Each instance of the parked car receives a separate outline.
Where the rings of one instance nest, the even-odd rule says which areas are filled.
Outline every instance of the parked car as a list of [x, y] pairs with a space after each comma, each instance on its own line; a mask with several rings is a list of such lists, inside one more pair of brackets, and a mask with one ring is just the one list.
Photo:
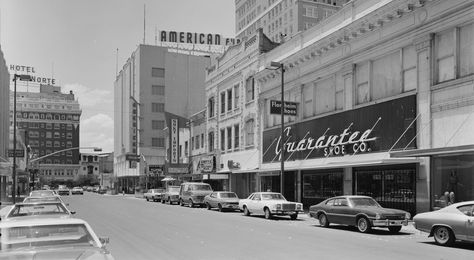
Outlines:
[[468, 201], [456, 203], [435, 211], [422, 213], [415, 215], [413, 219], [415, 229], [429, 233], [428, 237], [433, 237], [436, 243], [443, 246], [450, 246], [454, 244], [456, 240], [474, 242], [474, 201]]
[[48, 196], [54, 196], [58, 194], [53, 190], [33, 190], [35, 191], [31, 191], [29, 195], [31, 197]]
[[65, 219], [51, 218], [43, 218], [39, 219], [25, 219], [18, 221], [4, 221], [0, 222], [0, 231], [2, 235], [0, 238], [1, 244], [0, 259], [82, 259], [86, 260], [99, 259], [114, 260], [113, 256], [105, 247], [109, 240], [108, 238], [99, 238], [86, 221], [80, 219], [70, 218]]
[[77, 194], [83, 195], [84, 191], [82, 187], [74, 187], [71, 191], [71, 193], [72, 195]]
[[168, 186], [162, 197], [161, 202], [164, 203], [166, 202], [170, 204], [170, 205], [176, 202], [177, 203], [179, 203], [179, 196], [180, 186]]
[[58, 195], [70, 195], [70, 191], [68, 187], [64, 185], [59, 185], [59, 186], [57, 191]]
[[196, 205], [200, 205], [198, 206], [204, 205], [204, 197], [209, 194], [212, 193], [212, 189], [210, 185], [206, 183], [190, 182], [186, 182], [188, 183], [182, 183], [180, 187], [179, 200], [181, 206], [184, 206], [186, 203], [189, 207], [193, 207]]
[[381, 227], [388, 228], [391, 233], [398, 233], [404, 225], [406, 226], [411, 216], [408, 212], [396, 209], [384, 208], [377, 203], [373, 198], [366, 196], [350, 195], [352, 196], [340, 196], [327, 199], [316, 205], [310, 206], [309, 211], [309, 215], [319, 220], [321, 226], [328, 227], [330, 223], [347, 225], [352, 226], [356, 226], [359, 231], [363, 233], [370, 232], [372, 227]]
[[204, 201], [206, 205], [208, 210], [212, 209], [213, 208], [218, 208], [221, 212], [225, 210], [239, 210], [239, 199], [236, 193], [232, 192], [222, 191], [217, 191], [219, 192], [214, 192], [206, 196], [205, 195]]
[[59, 217], [69, 217], [76, 213], [73, 211], [69, 211], [63, 203], [59, 202], [34, 202], [32, 203], [17, 203], [13, 205], [7, 214], [2, 219], [2, 221], [20, 217], [33, 217], [37, 218], [38, 216]]
[[65, 203], [59, 195], [56, 195], [52, 196], [32, 196], [26, 197], [23, 201], [23, 203], [28, 203], [45, 202], [60, 202], [64, 204], [66, 206], [68, 206], [68, 203]]
[[275, 215], [289, 215], [292, 220], [297, 219], [298, 213], [303, 212], [303, 207], [302, 203], [293, 202], [287, 201], [281, 193], [269, 192], [255, 192], [250, 195], [247, 199], [241, 199], [239, 202], [239, 209], [243, 211], [244, 215], [248, 216], [252, 214], [263, 214], [266, 219], [270, 219]]
[[103, 187], [100, 187], [97, 192], [97, 193], [102, 194], [106, 194], [107, 192], [107, 188]]
[[164, 189], [160, 188], [158, 189], [150, 189], [145, 193], [143, 195], [146, 200], [147, 201], [151, 201], [149, 200], [156, 201], [161, 201], [163, 193], [164, 193]]

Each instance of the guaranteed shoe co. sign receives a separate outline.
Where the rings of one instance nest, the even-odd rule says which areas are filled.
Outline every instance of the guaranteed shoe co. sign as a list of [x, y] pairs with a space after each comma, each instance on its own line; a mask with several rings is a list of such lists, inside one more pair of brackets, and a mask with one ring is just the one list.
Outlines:
[[416, 116], [416, 95], [405, 97], [352, 110], [300, 123], [289, 124], [285, 127], [283, 139], [280, 135], [280, 128], [263, 131], [263, 162], [270, 162], [279, 161], [281, 157], [281, 142], [284, 142], [285, 160], [304, 160], [310, 158], [315, 158], [351, 155], [389, 150], [393, 145], [395, 149], [408, 147], [415, 148], [416, 124], [411, 124]]

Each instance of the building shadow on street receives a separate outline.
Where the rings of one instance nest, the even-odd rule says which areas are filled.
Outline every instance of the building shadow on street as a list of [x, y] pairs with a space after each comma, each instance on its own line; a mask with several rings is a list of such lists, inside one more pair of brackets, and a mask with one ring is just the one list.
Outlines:
[[[465, 250], [474, 251], [474, 243], [464, 242], [457, 242], [452, 245], [452, 246], [446, 248], [464, 249]], [[437, 247], [444, 247], [437, 244], [433, 241], [421, 241], [423, 242], [418, 242], [420, 243]]]

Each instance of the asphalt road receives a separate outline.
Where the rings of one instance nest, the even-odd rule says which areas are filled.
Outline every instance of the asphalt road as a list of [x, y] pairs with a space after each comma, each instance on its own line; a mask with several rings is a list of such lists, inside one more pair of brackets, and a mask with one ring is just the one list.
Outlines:
[[77, 212], [76, 216], [89, 222], [99, 236], [108, 236], [111, 242], [107, 247], [117, 259], [271, 259], [401, 259], [405, 260], [414, 259], [474, 259], [474, 244], [459, 244], [451, 248], [441, 247], [434, 244], [433, 239], [411, 227], [403, 227], [401, 234], [393, 235], [382, 229], [376, 230], [370, 234], [362, 234], [351, 228], [339, 226], [328, 228], [319, 228], [318, 221], [310, 218], [306, 215], [300, 215], [295, 222], [283, 217], [271, 221], [258, 216], [245, 217], [239, 212], [225, 212], [209, 211], [203, 208], [190, 208], [145, 201], [141, 199], [119, 195], [101, 195], [87, 192], [85, 195], [63, 196], [70, 204], [69, 208]]

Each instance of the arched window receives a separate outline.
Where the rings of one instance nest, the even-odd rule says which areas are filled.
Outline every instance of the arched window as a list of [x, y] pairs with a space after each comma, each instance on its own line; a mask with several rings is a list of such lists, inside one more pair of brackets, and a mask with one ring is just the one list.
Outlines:
[[215, 113], [215, 101], [214, 97], [210, 97], [212, 98], [209, 98], [208, 103], [208, 117], [210, 118], [214, 117]]

